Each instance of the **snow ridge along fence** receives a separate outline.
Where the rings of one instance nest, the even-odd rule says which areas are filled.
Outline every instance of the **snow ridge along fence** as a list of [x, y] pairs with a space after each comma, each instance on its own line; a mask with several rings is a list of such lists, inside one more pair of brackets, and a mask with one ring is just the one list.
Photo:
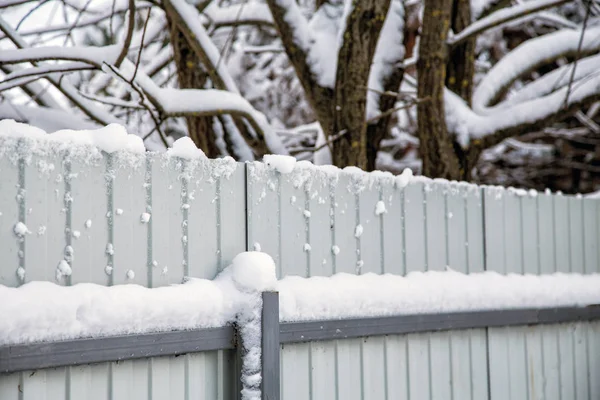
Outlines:
[[[600, 273], [600, 201], [443, 181], [318, 167], [299, 162], [289, 174], [262, 163], [237, 164], [229, 160], [208, 160], [176, 153], [164, 155], [116, 150], [110, 152], [87, 146], [70, 146], [21, 138], [1, 137], [0, 154], [0, 284], [13, 288], [33, 280], [51, 281], [66, 286], [85, 282], [106, 285], [134, 283], [153, 288], [181, 282], [185, 276], [211, 279], [239, 253], [247, 249], [262, 250], [275, 258], [279, 276], [329, 276], [336, 273], [391, 273], [401, 275], [414, 271], [453, 269], [457, 271], [541, 274], [556, 272]], [[600, 326], [596, 308], [549, 311], [526, 310], [511, 314], [461, 316], [444, 314], [422, 319], [415, 316], [371, 320], [282, 323], [280, 329], [279, 369], [271, 367], [266, 377], [280, 375], [282, 399], [324, 398], [399, 399], [461, 398], [468, 399], [600, 398], [599, 374]], [[237, 364], [233, 330], [225, 327], [213, 336], [199, 332], [192, 347], [194, 331], [124, 339], [113, 347], [140, 350], [134, 357], [99, 351], [96, 356], [60, 365], [81, 364], [0, 375], [0, 399], [154, 398], [235, 399], [237, 390]], [[53, 354], [57, 344], [18, 348], [29, 355]], [[75, 351], [90, 355], [94, 345], [110, 350], [111, 344], [90, 342]], [[15, 357], [17, 346], [0, 350], [0, 357]], [[542, 322], [555, 325], [526, 326]]]

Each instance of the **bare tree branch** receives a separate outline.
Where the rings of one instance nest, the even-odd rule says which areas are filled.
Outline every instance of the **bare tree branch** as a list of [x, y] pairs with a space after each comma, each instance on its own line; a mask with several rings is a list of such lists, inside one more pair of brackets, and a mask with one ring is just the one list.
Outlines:
[[[134, 0], [129, 0], [129, 10], [128, 27], [127, 32], [123, 46], [121, 51], [114, 64], [117, 68], [120, 66], [123, 60], [126, 57], [130, 47], [134, 29], [135, 23], [135, 13], [136, 9]], [[148, 10], [148, 17], [149, 18], [151, 10]], [[142, 41], [143, 44], [143, 38]]]

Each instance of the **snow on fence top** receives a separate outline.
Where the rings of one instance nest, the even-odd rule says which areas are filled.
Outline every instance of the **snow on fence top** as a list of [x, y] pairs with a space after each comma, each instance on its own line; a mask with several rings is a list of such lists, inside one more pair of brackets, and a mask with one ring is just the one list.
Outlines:
[[278, 276], [330, 276], [340, 272], [363, 274], [370, 272], [404, 275], [413, 271], [442, 271], [448, 266], [460, 272], [494, 271], [504, 273], [600, 272], [600, 204], [597, 200], [499, 187], [482, 187], [467, 183], [415, 177], [409, 169], [397, 176], [379, 171], [369, 173], [353, 168], [320, 167], [285, 156], [265, 156], [264, 163], [254, 162], [241, 166], [230, 158], [208, 160], [189, 138], [181, 138], [165, 154], [145, 153], [140, 139], [114, 124], [97, 131], [60, 131], [49, 135], [36, 128], [6, 120], [0, 122], [0, 251], [6, 262], [0, 269], [0, 284], [15, 286], [34, 280], [48, 280], [64, 285], [86, 282], [108, 285], [130, 283], [153, 287], [183, 282], [184, 277], [213, 278], [241, 251], [255, 248], [274, 257]]
[[266, 290], [280, 291], [280, 320], [285, 321], [298, 321], [480, 310], [573, 306], [584, 306], [600, 303], [600, 275], [560, 274], [541, 276], [511, 274], [507, 276], [489, 272], [467, 275], [450, 270], [442, 272], [414, 272], [406, 276], [366, 274], [362, 276], [342, 273], [329, 277], [304, 278], [292, 276], [276, 281], [274, 261], [265, 253], [247, 252], [235, 257], [233, 264], [224, 270], [213, 280], [191, 279], [182, 284], [153, 289], [144, 288], [138, 285], [122, 285], [107, 287], [91, 284], [80, 284], [70, 287], [64, 287], [48, 282], [32, 282], [17, 288], [0, 287], [0, 345], [16, 343], [162, 331], [222, 326], [233, 322], [242, 314], [247, 314], [249, 304], [255, 304], [259, 292]]

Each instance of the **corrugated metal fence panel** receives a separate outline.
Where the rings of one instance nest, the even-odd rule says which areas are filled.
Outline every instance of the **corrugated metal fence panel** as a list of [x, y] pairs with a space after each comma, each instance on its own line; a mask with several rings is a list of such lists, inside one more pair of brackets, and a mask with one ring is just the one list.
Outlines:
[[[453, 336], [458, 332], [445, 332], [417, 335], [400, 335], [285, 345], [282, 349], [282, 400], [308, 399], [388, 399], [393, 400], [453, 399], [488, 400], [487, 362], [484, 358], [474, 359], [474, 354], [486, 354], [486, 342], [482, 330], [466, 330], [462, 336]], [[600, 347], [600, 322], [570, 324], [507, 328], [503, 330], [508, 336], [503, 348], [497, 346], [489, 350], [496, 352], [491, 367], [498, 362], [503, 368], [490, 371], [490, 400], [596, 399], [600, 394], [600, 384], [596, 378], [600, 372], [600, 359], [596, 356]], [[410, 354], [421, 357], [422, 369], [429, 369], [426, 377], [410, 368]], [[427, 356], [419, 342], [411, 341], [409, 336], [415, 336], [431, 346], [432, 363], [428, 365]], [[453, 344], [463, 340], [463, 347], [452, 346], [449, 354], [445, 346], [450, 337]], [[465, 364], [464, 359], [471, 359], [472, 365]]]
[[[398, 400], [449, 399], [453, 398], [471, 400], [487, 399], [487, 373], [485, 360], [474, 360], [473, 365], [465, 364], [475, 353], [485, 354], [486, 346], [482, 336], [475, 330], [469, 330], [456, 337], [465, 341], [465, 347], [449, 350], [447, 343], [456, 332], [445, 332], [417, 335], [400, 335], [285, 345], [281, 351], [282, 400], [309, 399], [347, 399]], [[430, 364], [422, 346], [411, 342], [410, 336], [419, 337], [425, 344], [430, 343], [433, 357]], [[419, 371], [410, 370], [410, 356], [419, 357], [422, 366], [428, 373], [425, 379]]]
[[17, 161], [11, 161], [8, 156], [14, 147], [2, 142], [0, 148], [5, 150], [6, 154], [0, 154], [0, 195], [0, 252], [3, 262], [0, 271], [0, 284], [13, 287], [19, 285], [19, 279], [17, 273], [17, 269], [19, 266], [19, 244], [15, 236], [13, 231], [15, 223], [19, 221], [19, 204], [17, 201], [17, 196], [19, 188], [19, 170]]
[[[33, 280], [46, 280], [65, 285], [88, 282], [104, 285], [131, 283], [152, 287], [181, 282], [185, 275], [211, 279], [246, 247], [245, 216], [245, 169], [229, 160], [187, 161], [156, 154], [136, 155], [128, 153], [103, 154], [96, 150], [69, 152], [51, 146], [38, 148], [34, 155], [18, 158], [31, 148], [15, 141], [10, 152], [0, 155], [0, 236], [0, 251], [5, 260], [15, 259], [2, 264], [0, 284], [14, 286]], [[0, 379], [0, 399], [134, 399], [168, 398], [231, 399], [236, 386], [232, 352], [218, 351], [183, 356], [43, 370], [4, 375]], [[71, 276], [56, 274], [60, 260], [68, 261], [72, 269]], [[18, 221], [25, 223], [29, 231], [21, 241], [13, 231]], [[24, 280], [19, 279], [17, 272], [19, 265], [24, 269]]]
[[[182, 282], [184, 276], [212, 279], [220, 269], [228, 265], [236, 254], [245, 250], [246, 243], [245, 220], [245, 169], [231, 160], [186, 161], [161, 155], [121, 153], [105, 154], [91, 148], [86, 152], [71, 152], [49, 146], [24, 158], [18, 142], [14, 141], [11, 153], [0, 156], [2, 178], [0, 194], [0, 249], [6, 262], [1, 266], [0, 283], [11, 287], [34, 280], [52, 281], [64, 285], [87, 282], [105, 285], [132, 283], [153, 287]], [[26, 225], [28, 232], [21, 238], [13, 232], [18, 221]], [[71, 274], [60, 274], [58, 267], [62, 260], [71, 266]]]
[[502, 273], [530, 273], [534, 274], [558, 272], [592, 273], [600, 270], [598, 247], [598, 230], [600, 215], [597, 201], [578, 197], [529, 193], [496, 187], [484, 187], [485, 213], [486, 269]]
[[40, 400], [75, 399], [104, 400], [138, 400], [159, 399], [182, 400], [188, 399], [209, 400], [224, 400], [233, 398], [237, 385], [233, 380], [235, 376], [234, 351], [214, 351], [173, 357], [164, 357], [58, 368], [3, 375], [0, 380], [0, 399], [5, 400], [19, 400], [23, 399]]

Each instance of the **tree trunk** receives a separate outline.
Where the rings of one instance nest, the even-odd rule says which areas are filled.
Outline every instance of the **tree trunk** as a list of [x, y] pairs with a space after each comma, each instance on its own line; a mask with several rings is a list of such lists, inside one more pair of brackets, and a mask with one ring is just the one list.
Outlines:
[[353, 9], [348, 17], [343, 43], [338, 55], [338, 65], [336, 77], [336, 84], [332, 106], [333, 121], [330, 127], [323, 127], [328, 139], [333, 141], [332, 146], [332, 163], [338, 167], [355, 166], [367, 170], [367, 129], [365, 120], [366, 110], [367, 89], [370, 69], [380, 32], [386, 17], [389, 6], [389, 0], [354, 0]]
[[[473, 88], [473, 82], [475, 59], [475, 38], [470, 38], [456, 46], [451, 50], [447, 67], [446, 86], [455, 93], [465, 100], [470, 107]], [[471, 9], [469, 0], [453, 0], [451, 23], [452, 30], [456, 34], [460, 32], [468, 26], [471, 22]]]
[[[177, 70], [179, 86], [180, 88], [199, 89], [203, 88], [207, 80], [207, 75], [203, 68], [201, 61], [192, 50], [183, 33], [175, 23], [168, 19], [170, 27], [170, 40], [173, 50], [174, 58]], [[213, 116], [188, 116], [186, 120], [188, 128], [188, 134], [198, 148], [200, 148], [208, 157], [213, 158], [217, 157], [222, 154], [216, 144], [216, 136], [213, 130]]]
[[420, 141], [419, 150], [423, 165], [423, 174], [433, 178], [461, 179], [462, 175], [459, 160], [455, 152], [453, 143], [448, 133], [445, 119], [444, 92], [446, 76], [447, 53], [446, 40], [450, 24], [452, 0], [425, 0], [422, 30], [417, 66], [418, 76], [418, 98], [422, 101], [417, 105], [418, 117], [418, 134]]

